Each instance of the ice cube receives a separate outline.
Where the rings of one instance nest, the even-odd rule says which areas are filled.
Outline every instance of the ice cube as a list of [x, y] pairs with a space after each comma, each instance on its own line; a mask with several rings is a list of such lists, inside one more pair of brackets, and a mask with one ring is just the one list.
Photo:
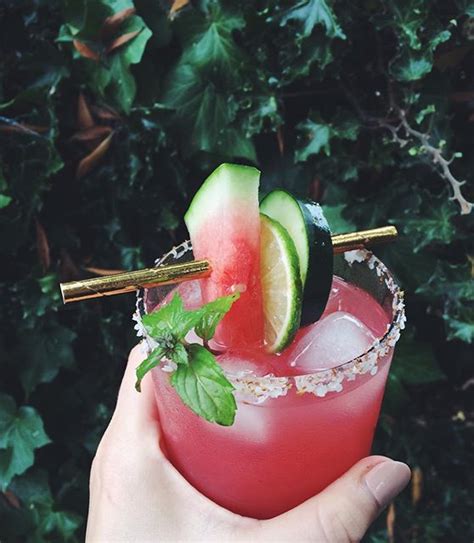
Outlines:
[[309, 373], [323, 369], [329, 369], [349, 361], [367, 351], [376, 339], [373, 333], [358, 319], [349, 313], [342, 311], [336, 311], [300, 332], [297, 337], [291, 349], [288, 358], [292, 367], [292, 372], [296, 370], [302, 373]]
[[272, 410], [260, 405], [251, 405], [239, 402], [237, 406], [237, 410], [235, 420], [233, 425], [226, 428], [228, 434], [232, 433], [235, 436], [244, 441], [248, 441], [254, 443], [261, 443], [266, 441], [271, 434], [272, 420], [274, 425], [276, 421], [275, 416], [272, 417]]
[[[219, 428], [223, 435], [234, 436], [240, 440], [252, 443], [261, 443], [267, 440], [271, 427], [271, 409], [267, 409], [264, 405], [257, 405], [249, 403], [247, 397], [236, 389], [234, 393], [237, 401], [237, 409], [235, 421], [231, 427]], [[250, 376], [262, 377], [274, 373], [273, 367], [271, 363], [273, 357], [261, 351], [247, 350], [229, 351], [217, 356], [217, 361], [228, 375], [241, 378], [250, 378]]]
[[217, 357], [217, 361], [225, 371], [235, 375], [242, 374], [248, 374], [253, 373], [255, 376], [260, 377], [270, 374], [275, 374], [273, 364], [275, 355], [270, 355], [262, 351], [256, 350], [240, 350], [236, 351], [230, 350]]

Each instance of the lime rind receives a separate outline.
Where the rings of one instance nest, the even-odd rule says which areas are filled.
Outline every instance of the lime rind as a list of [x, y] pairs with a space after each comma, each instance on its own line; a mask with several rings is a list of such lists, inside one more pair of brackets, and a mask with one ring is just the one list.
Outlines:
[[294, 243], [288, 232], [280, 223], [261, 213], [261, 278], [265, 324], [265, 333], [266, 349], [273, 353], [280, 352], [291, 343], [300, 325], [302, 300], [302, 286], [298, 254]]
[[264, 198], [260, 205], [260, 211], [274, 219], [286, 229], [294, 242], [299, 258], [300, 269], [303, 287], [303, 300], [301, 321], [302, 325], [309, 324], [319, 319], [323, 313], [329, 297], [333, 274], [333, 254], [331, 232], [320, 205], [310, 200], [297, 198], [287, 191], [282, 189], [275, 189]]

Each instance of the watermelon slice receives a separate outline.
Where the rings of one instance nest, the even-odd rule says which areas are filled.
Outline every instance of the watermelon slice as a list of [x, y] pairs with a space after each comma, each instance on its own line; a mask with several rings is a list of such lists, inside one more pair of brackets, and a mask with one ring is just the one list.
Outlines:
[[259, 344], [263, 343], [263, 320], [262, 297], [259, 272], [260, 266], [260, 223], [258, 193], [260, 172], [253, 167], [231, 164], [221, 164], [206, 180], [194, 197], [185, 216], [185, 222], [189, 231], [195, 259], [208, 259], [212, 267], [211, 276], [201, 282], [203, 301], [205, 303], [238, 290], [241, 294], [216, 331], [215, 340], [221, 345], [227, 348]]

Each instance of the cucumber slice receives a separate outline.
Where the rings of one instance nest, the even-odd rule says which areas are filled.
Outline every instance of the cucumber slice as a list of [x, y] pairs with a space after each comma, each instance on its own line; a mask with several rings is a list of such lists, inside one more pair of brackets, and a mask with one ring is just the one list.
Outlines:
[[293, 241], [287, 231], [279, 223], [261, 213], [260, 238], [261, 242], [260, 265], [260, 273], [263, 299], [264, 329], [265, 342], [267, 351], [274, 353], [282, 351], [293, 339], [300, 325], [302, 294], [302, 285], [300, 275], [298, 255]]
[[307, 199], [298, 199], [283, 189], [278, 189], [269, 193], [263, 200], [260, 205], [261, 212], [277, 221], [287, 230], [294, 242], [298, 254], [303, 291], [302, 326], [311, 323], [319, 319], [325, 309], [331, 288], [333, 272], [333, 250], [330, 229], [319, 204]]

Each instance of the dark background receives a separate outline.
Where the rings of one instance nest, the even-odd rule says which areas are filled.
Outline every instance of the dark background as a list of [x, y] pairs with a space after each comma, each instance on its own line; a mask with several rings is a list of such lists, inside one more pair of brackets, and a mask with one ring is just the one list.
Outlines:
[[[395, 223], [401, 232], [399, 242], [376, 251], [397, 274], [407, 293], [408, 328], [398, 346], [374, 450], [407, 462], [416, 469], [413, 483], [371, 530], [365, 541], [430, 542], [473, 541], [473, 398], [474, 281], [473, 215], [468, 202], [474, 200], [474, 5], [471, 1], [427, 0], [322, 0], [269, 2], [179, 1], [135, 0], [136, 14], [131, 0], [0, 0], [0, 331], [0, 540], [5, 541], [80, 541], [84, 532], [90, 462], [111, 412], [128, 351], [134, 343], [132, 324], [133, 295], [62, 307], [57, 282], [92, 276], [105, 270], [142, 268], [186, 234], [181, 218], [195, 190], [211, 170], [224, 160], [255, 164], [263, 171], [263, 191], [279, 185], [321, 201], [335, 232]], [[462, 194], [452, 201], [453, 186], [465, 179]]]

